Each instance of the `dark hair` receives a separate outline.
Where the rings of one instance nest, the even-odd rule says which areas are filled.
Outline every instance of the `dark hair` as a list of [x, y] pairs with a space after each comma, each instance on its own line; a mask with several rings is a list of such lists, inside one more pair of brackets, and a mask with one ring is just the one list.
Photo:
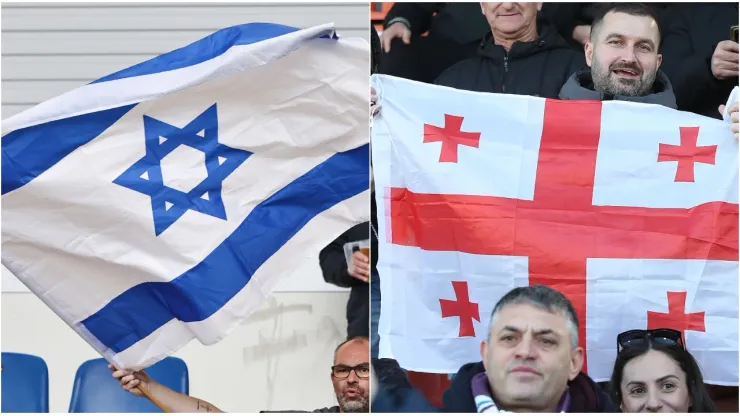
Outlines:
[[378, 69], [380, 57], [380, 50], [381, 48], [379, 35], [378, 35], [377, 31], [373, 25], [371, 25], [371, 34], [370, 38], [371, 42], [371, 64], [370, 73], [374, 74]]
[[641, 3], [604, 3], [597, 8], [591, 24], [591, 41], [593, 41], [593, 37], [600, 29], [604, 19], [607, 14], [612, 12], [617, 13], [622, 13], [634, 16], [651, 17], [656, 23], [659, 38], [657, 47], [659, 47], [662, 41], [662, 34], [660, 22], [658, 17], [654, 10], [648, 5]]
[[334, 360], [336, 363], [336, 357], [338, 352], [344, 345], [354, 341], [364, 341], [369, 343], [369, 338], [365, 336], [353, 336], [355, 337], [350, 337], [343, 342], [337, 346], [334, 352]]
[[710, 413], [715, 412], [716, 407], [710, 396], [704, 383], [701, 371], [693, 356], [679, 344], [670, 346], [654, 344], [648, 340], [648, 342], [626, 348], [620, 351], [615, 362], [611, 379], [608, 385], [607, 390], [614, 403], [618, 405], [622, 403], [621, 384], [623, 376], [624, 368], [629, 361], [646, 353], [651, 350], [658, 351], [667, 355], [679, 365], [686, 375], [686, 382], [692, 404], [689, 409], [689, 413]]
[[495, 306], [491, 315], [491, 325], [492, 325], [496, 314], [504, 307], [510, 304], [529, 304], [552, 313], [564, 313], [570, 327], [571, 339], [574, 349], [578, 344], [578, 337], [579, 325], [577, 316], [574, 308], [570, 301], [561, 293], [547, 286], [538, 285], [515, 288], [502, 297]]

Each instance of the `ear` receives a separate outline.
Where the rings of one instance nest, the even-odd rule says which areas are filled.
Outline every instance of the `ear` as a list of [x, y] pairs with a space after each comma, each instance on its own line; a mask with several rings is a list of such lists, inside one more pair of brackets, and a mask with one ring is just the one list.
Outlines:
[[659, 54], [657, 56], [657, 64], [656, 69], [660, 67], [662, 63], [662, 56], [663, 55]]
[[485, 15], [485, 11], [484, 4], [486, 3], [482, 2], [480, 4], [481, 8], [481, 12], [484, 16]]
[[541, 2], [535, 4], [537, 4], [537, 10], [540, 11], [541, 11], [543, 3]]
[[590, 40], [585, 43], [584, 47], [584, 51], [587, 65], [590, 67], [592, 66], [593, 51], [593, 47], [593, 46], [590, 41]]
[[579, 346], [572, 350], [571, 355], [571, 365], [569, 375], [569, 380], [573, 380], [579, 374], [581, 370], [583, 365], [584, 355], [583, 349]]
[[486, 367], [486, 363], [487, 349], [488, 345], [486, 340], [482, 340], [480, 346], [480, 354], [485, 369]]

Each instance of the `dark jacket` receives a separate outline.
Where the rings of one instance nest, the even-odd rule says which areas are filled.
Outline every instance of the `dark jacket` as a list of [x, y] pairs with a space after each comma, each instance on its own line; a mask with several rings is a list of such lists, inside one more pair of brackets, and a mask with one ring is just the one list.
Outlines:
[[[361, 336], [369, 337], [369, 285], [349, 275], [347, 263], [343, 248], [346, 243], [363, 240], [370, 238], [370, 222], [364, 222], [353, 227], [341, 235], [320, 252], [319, 259], [325, 282], [351, 289], [350, 296], [348, 302], [346, 316], [348, 324], [348, 337]], [[374, 272], [377, 260], [370, 262]], [[371, 248], [371, 253], [376, 250], [377, 241]]]
[[[373, 412], [421, 412], [468, 413], [477, 413], [471, 386], [472, 376], [485, 371], [482, 362], [466, 364], [462, 367], [454, 378], [451, 385], [445, 392], [442, 399], [443, 405], [441, 409], [433, 406], [416, 390], [408, 384], [398, 380], [400, 372], [385, 363], [375, 362], [374, 366], [376, 370], [381, 369], [387, 374], [379, 377], [379, 387], [376, 398], [372, 406]], [[581, 373], [572, 381], [568, 385], [571, 403], [567, 413], [613, 413], [617, 411], [609, 396], [592, 380], [586, 375]]]
[[487, 21], [481, 12], [480, 3], [405, 3], [397, 2], [391, 8], [385, 18], [386, 25], [399, 18], [406, 20], [410, 25], [413, 38], [429, 31], [429, 36], [445, 38], [460, 44], [477, 43], [490, 29]]
[[490, 33], [482, 40], [477, 56], [463, 60], [443, 72], [436, 80], [436, 84], [459, 89], [481, 92], [502, 93], [556, 98], [563, 85], [571, 74], [585, 67], [585, 59], [583, 55], [571, 49], [554, 29], [548, 26], [540, 27], [538, 40], [531, 42], [515, 42], [507, 55], [504, 47], [494, 44]]
[[[592, 380], [582, 372], [572, 381], [567, 384], [572, 399], [568, 413], [613, 413], [617, 410], [608, 395]], [[462, 367], [453, 380], [452, 384], [445, 392], [443, 396], [443, 412], [476, 413], [476, 407], [472, 393], [471, 380], [477, 374], [485, 371], [482, 362], [468, 364]]]
[[674, 89], [679, 110], [692, 112], [715, 118], [722, 118], [717, 108], [721, 104], [725, 104], [733, 87], [738, 85], [738, 77], [721, 81], [714, 78], [711, 69], [711, 58], [718, 43], [730, 39], [730, 27], [738, 24], [738, 2], [732, 3], [689, 3], [672, 5], [668, 13], [668, 24], [664, 31], [661, 53], [663, 57], [661, 68], [669, 78]]
[[562, 88], [558, 98], [565, 100], [615, 100], [635, 102], [650, 104], [657, 104], [676, 109], [676, 101], [671, 84], [667, 77], [659, 70], [653, 86], [652, 92], [645, 96], [613, 96], [595, 91], [590, 69], [585, 69], [573, 75]]

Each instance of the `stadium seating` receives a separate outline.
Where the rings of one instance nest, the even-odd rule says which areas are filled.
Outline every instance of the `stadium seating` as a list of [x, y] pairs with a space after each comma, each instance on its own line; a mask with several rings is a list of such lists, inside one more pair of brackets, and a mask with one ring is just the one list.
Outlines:
[[48, 367], [42, 358], [32, 355], [18, 353], [2, 352], [2, 413], [49, 413], [49, 394]]
[[[69, 413], [112, 412], [137, 412], [141, 413], [162, 412], [159, 408], [143, 397], [137, 397], [127, 392], [121, 388], [117, 380], [112, 377], [107, 361], [101, 358], [87, 361], [80, 366], [75, 377], [71, 401], [69, 409]], [[189, 379], [187, 366], [185, 362], [179, 358], [169, 357], [146, 369], [146, 372], [154, 379], [179, 393], [189, 394]]]

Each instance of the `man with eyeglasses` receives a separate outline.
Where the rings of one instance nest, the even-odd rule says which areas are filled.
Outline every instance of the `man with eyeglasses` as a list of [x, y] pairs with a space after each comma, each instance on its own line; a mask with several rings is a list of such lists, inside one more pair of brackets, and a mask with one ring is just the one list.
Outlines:
[[[367, 337], [353, 337], [344, 342], [337, 347], [334, 354], [334, 361], [330, 375], [337, 399], [339, 405], [314, 410], [310, 413], [369, 413], [370, 370], [369, 355], [369, 341]], [[176, 392], [150, 378], [145, 371], [116, 370], [109, 366], [113, 372], [113, 377], [118, 379], [123, 389], [137, 396], [145, 396], [141, 389], [149, 391], [147, 397], [154, 401], [161, 407], [168, 412], [180, 413], [223, 412], [217, 407], [205, 401]]]

